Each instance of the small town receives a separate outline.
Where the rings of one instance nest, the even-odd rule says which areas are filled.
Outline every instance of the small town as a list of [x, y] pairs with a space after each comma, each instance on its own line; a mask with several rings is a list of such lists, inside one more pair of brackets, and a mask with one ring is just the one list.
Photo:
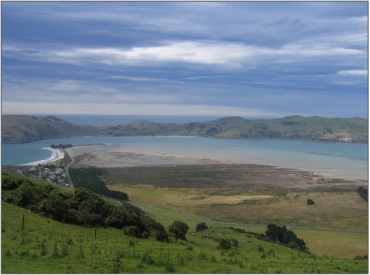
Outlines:
[[49, 165], [51, 166], [37, 166], [27, 167], [27, 166], [20, 168], [18, 167], [17, 171], [15, 172], [18, 174], [24, 175], [33, 178], [37, 178], [45, 180], [49, 182], [61, 185], [66, 187], [70, 187], [70, 181], [66, 171], [63, 167], [56, 167], [53, 165]]

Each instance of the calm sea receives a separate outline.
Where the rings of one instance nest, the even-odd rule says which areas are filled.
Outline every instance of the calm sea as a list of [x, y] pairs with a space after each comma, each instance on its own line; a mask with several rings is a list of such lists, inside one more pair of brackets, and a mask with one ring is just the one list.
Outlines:
[[273, 140], [221, 139], [193, 137], [160, 137], [147, 136], [143, 137], [93, 137], [46, 140], [24, 144], [2, 144], [2, 165], [17, 165], [30, 163], [50, 158], [52, 153], [46, 148], [53, 144], [69, 144], [78, 145], [103, 143], [107, 146], [97, 146], [94, 150], [103, 150], [116, 148], [128, 152], [135, 152], [153, 155], [174, 155], [186, 157], [204, 158], [241, 163], [267, 164], [276, 166], [308, 170], [324, 176], [353, 179], [368, 179], [368, 144], [336, 143], [322, 143], [303, 141]]

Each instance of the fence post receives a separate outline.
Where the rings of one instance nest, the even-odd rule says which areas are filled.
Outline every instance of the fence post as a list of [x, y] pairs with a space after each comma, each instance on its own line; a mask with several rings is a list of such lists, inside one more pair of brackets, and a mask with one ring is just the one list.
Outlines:
[[24, 230], [25, 218], [25, 214], [22, 214], [22, 222], [21, 229]]
[[97, 234], [97, 229], [95, 227], [94, 235], [94, 239], [96, 242]]

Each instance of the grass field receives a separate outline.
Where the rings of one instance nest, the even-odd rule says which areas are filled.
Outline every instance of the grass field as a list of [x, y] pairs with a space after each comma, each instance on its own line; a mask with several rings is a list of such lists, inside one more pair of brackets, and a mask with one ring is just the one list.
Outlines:
[[[223, 175], [221, 169], [215, 174], [219, 176], [215, 181], [212, 176], [207, 180], [206, 175], [212, 174], [212, 170], [200, 171], [187, 177], [183, 168], [176, 179], [174, 170], [169, 178], [158, 171], [167, 169], [160, 168], [156, 173], [150, 173], [151, 177], [146, 178], [142, 173], [137, 179], [134, 173], [125, 174], [117, 169], [110, 176], [110, 170], [103, 178], [110, 183], [107, 188], [127, 192], [131, 200], [164, 224], [176, 218], [181, 218], [195, 228], [196, 223], [202, 220], [254, 225], [260, 225], [260, 227], [253, 227], [256, 232], [264, 232], [267, 224], [272, 223], [293, 228], [299, 232], [310, 248], [315, 254], [352, 259], [357, 256], [368, 254], [368, 204], [356, 193], [356, 187], [352, 186], [322, 184], [312, 188], [273, 187], [266, 185], [250, 185], [243, 186], [240, 181], [240, 175], [235, 175], [228, 169]], [[307, 199], [312, 199], [315, 205], [307, 205]], [[202, 184], [197, 186], [198, 178]], [[182, 184], [184, 177], [186, 182]]]
[[[368, 233], [317, 230], [307, 230], [294, 228], [293, 230], [300, 238], [304, 239], [311, 251], [317, 255], [351, 259], [357, 256], [368, 254]], [[184, 221], [188, 224], [191, 230], [195, 231], [196, 224], [200, 223], [204, 219], [187, 215], [189, 214], [182, 213], [177, 210], [170, 209], [157, 206], [153, 206], [138, 204], [139, 207], [148, 213], [154, 218], [163, 224], [167, 226], [175, 219]], [[211, 226], [231, 226], [258, 233], [264, 233], [266, 230], [266, 226], [261, 226], [225, 224], [221, 224], [218, 222], [210, 222], [209, 220], [205, 221]]]
[[[180, 220], [184, 218], [191, 226], [186, 241], [182, 240], [163, 243], [150, 239], [135, 239], [125, 236], [121, 230], [105, 228], [91, 228], [64, 224], [37, 215], [27, 210], [2, 202], [2, 273], [364, 273], [368, 273], [367, 261], [339, 259], [326, 256], [321, 257], [290, 249], [278, 244], [261, 241], [249, 235], [236, 232], [216, 224], [201, 233], [191, 234], [197, 221], [188, 220], [180, 214], [171, 214], [163, 210], [151, 213], [159, 218], [164, 216], [168, 219], [175, 218]], [[227, 251], [217, 249], [218, 243], [216, 238], [235, 238], [240, 245]], [[21, 221], [23, 213], [25, 217], [25, 228], [21, 231]], [[260, 231], [253, 227], [252, 231]], [[168, 220], [166, 225], [172, 221]]]
[[[281, 191], [276, 192], [272, 190], [269, 195], [264, 192], [259, 194], [254, 190], [236, 195], [227, 195], [227, 191], [218, 189], [184, 188], [161, 188], [153, 186], [143, 185], [128, 186], [120, 185], [108, 185], [110, 189], [128, 192], [131, 201], [143, 202], [183, 210], [205, 217], [216, 220], [253, 224], [262, 224], [275, 223], [284, 224], [288, 226], [318, 228], [330, 228], [346, 230], [357, 230], [366, 231], [368, 226], [367, 211], [367, 203], [355, 192], [324, 192], [288, 190], [282, 193]], [[307, 205], [307, 199], [314, 199], [315, 205]]]
[[[212, 176], [212, 166], [207, 166], [206, 170], [198, 169], [196, 173], [182, 169], [177, 178], [168, 177], [166, 169], [144, 175], [140, 174], [141, 181], [137, 181], [135, 173], [131, 173], [129, 181], [118, 168], [110, 181], [110, 173], [103, 174], [109, 189], [127, 192], [132, 203], [145, 211], [167, 229], [175, 221], [182, 221], [189, 225], [189, 230], [186, 236], [187, 240], [175, 240], [172, 236], [169, 243], [161, 243], [150, 237], [146, 239], [137, 239], [124, 235], [122, 230], [101, 227], [97, 228], [69, 225], [36, 215], [28, 210], [2, 202], [2, 273], [244, 273], [368, 273], [368, 260], [354, 259], [368, 255], [367, 212], [367, 203], [358, 195], [354, 186], [323, 184], [310, 188], [294, 188], [290, 185], [270, 186], [264, 183], [266, 178], [258, 175], [261, 184], [243, 184], [245, 173], [236, 175], [232, 169], [220, 170]], [[297, 237], [303, 239], [309, 249], [310, 253], [294, 250], [277, 243], [271, 243], [257, 239], [254, 233], [264, 233], [269, 223], [285, 225], [296, 233]], [[239, 245], [227, 250], [218, 249], [220, 239], [235, 239]], [[206, 222], [210, 229], [196, 233], [196, 224]], [[249, 233], [239, 233], [229, 228], [231, 227], [243, 229]], [[25, 229], [21, 229], [22, 215], [25, 215]], [[316, 204], [308, 205], [306, 199], [312, 199]], [[282, 180], [285, 175], [275, 170]], [[37, 184], [48, 184], [37, 180]], [[120, 202], [108, 199], [118, 205]], [[176, 171], [172, 171], [172, 176], [176, 175]], [[197, 184], [197, 178], [202, 184]]]

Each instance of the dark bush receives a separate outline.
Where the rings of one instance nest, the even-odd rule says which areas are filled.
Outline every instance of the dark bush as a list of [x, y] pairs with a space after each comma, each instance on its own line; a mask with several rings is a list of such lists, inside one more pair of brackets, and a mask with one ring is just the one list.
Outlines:
[[174, 236], [176, 240], [179, 239], [186, 240], [185, 234], [186, 234], [189, 228], [189, 227], [186, 223], [179, 221], [174, 221], [169, 227], [169, 232]]
[[314, 205], [315, 204], [313, 200], [311, 199], [307, 199], [307, 204], [310, 205]]
[[265, 233], [266, 237], [267, 240], [273, 242], [279, 242], [285, 245], [287, 245], [291, 242], [290, 246], [295, 246], [295, 243], [301, 250], [306, 251], [307, 249], [306, 245], [303, 239], [299, 239], [293, 231], [289, 230], [284, 226], [281, 227], [274, 224], [269, 224]]
[[124, 224], [123, 220], [115, 217], [114, 216], [110, 216], [105, 219], [105, 224], [107, 227], [122, 228], [123, 228]]
[[227, 250], [231, 249], [232, 245], [231, 240], [229, 239], [221, 238], [223, 239], [219, 239], [219, 244], [217, 248], [223, 250]]
[[208, 225], [207, 227], [206, 223], [202, 222], [203, 223], [200, 223], [196, 225], [196, 232], [200, 232], [205, 230], [208, 229]]
[[15, 189], [19, 187], [22, 182], [21, 182], [6, 174], [3, 174], [2, 177], [2, 187], [1, 185], [2, 191], [10, 191]]
[[154, 229], [150, 231], [150, 236], [154, 237], [157, 241], [168, 242], [168, 238], [169, 238], [168, 234], [165, 232], [160, 231], [156, 229]]
[[125, 234], [129, 236], [140, 238], [142, 238], [142, 234], [141, 230], [138, 227], [134, 226], [127, 226], [123, 228], [124, 235]]
[[357, 191], [360, 196], [367, 202], [368, 202], [368, 190], [361, 186], [361, 187], [358, 188]]

